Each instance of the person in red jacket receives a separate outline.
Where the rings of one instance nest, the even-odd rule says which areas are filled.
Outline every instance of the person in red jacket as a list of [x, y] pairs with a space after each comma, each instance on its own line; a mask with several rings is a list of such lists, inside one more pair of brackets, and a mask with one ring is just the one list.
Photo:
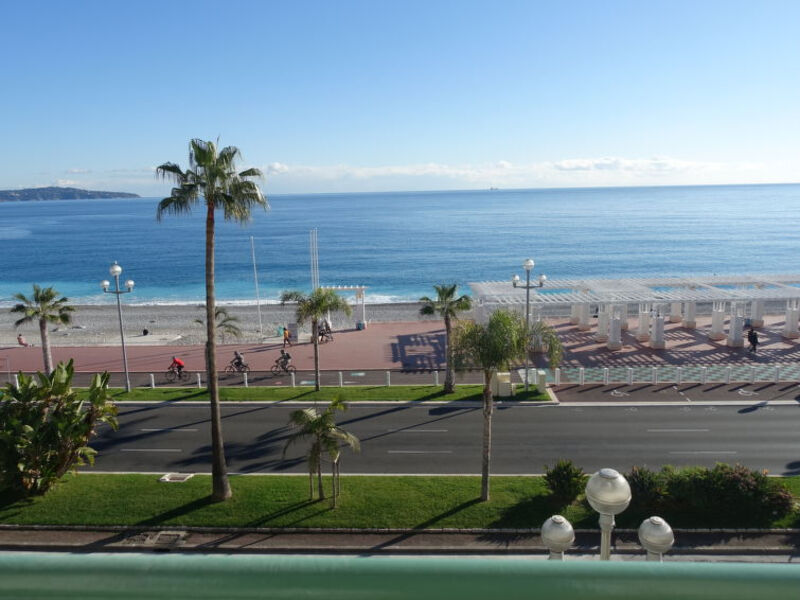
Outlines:
[[172, 358], [172, 362], [169, 368], [177, 370], [179, 376], [180, 376], [186, 364], [180, 359], [174, 356]]

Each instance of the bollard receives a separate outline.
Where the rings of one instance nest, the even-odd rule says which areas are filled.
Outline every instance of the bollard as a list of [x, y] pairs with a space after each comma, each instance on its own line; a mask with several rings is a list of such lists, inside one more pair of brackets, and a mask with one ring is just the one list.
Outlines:
[[434, 386], [439, 386], [439, 374], [438, 370], [435, 370], [434, 373]]
[[750, 366], [750, 384], [754, 384], [755, 383], [756, 375], [756, 369], [754, 366]]
[[554, 385], [559, 386], [561, 382], [561, 369], [557, 367], [554, 371]]
[[609, 383], [609, 370], [606, 366], [603, 369], [603, 381], [604, 385], [608, 385]]
[[245, 388], [249, 387], [248, 382], [248, 376], [247, 372], [244, 372], [243, 375], [243, 383]]
[[579, 371], [579, 385], [584, 385], [585, 381], [585, 368], [580, 366]]
[[388, 387], [392, 386], [391, 385], [391, 380], [390, 371], [387, 370], [386, 373], [386, 381], [385, 385]]
[[196, 375], [197, 382], [197, 386], [198, 388], [202, 388], [202, 384], [201, 375], [202, 374], [198, 373]]
[[731, 379], [732, 369], [729, 365], [725, 370], [725, 376], [724, 383], [726, 384], [730, 384]]
[[339, 387], [343, 387], [344, 383], [343, 382], [343, 374], [340, 370], [338, 373]]
[[676, 384], [681, 386], [682, 382], [682, 367], [677, 367], [676, 370]]
[[151, 389], [155, 389], [155, 381], [154, 374], [150, 373], [152, 374], [149, 374], [150, 380], [150, 385]]
[[652, 367], [652, 384], [654, 385], [658, 384], [658, 367]]
[[629, 367], [627, 369], [627, 384], [629, 385], [633, 385], [633, 368]]
[[19, 388], [19, 381], [18, 374], [15, 373], [14, 376], [14, 383], [15, 387]]
[[290, 374], [291, 382], [291, 387], [294, 388], [296, 387], [296, 376], [295, 372], [291, 372]]
[[780, 381], [780, 366], [778, 365], [776, 365], [775, 370], [775, 380], [774, 378], [775, 383], [779, 383]]
[[707, 367], [703, 366], [702, 368], [701, 366], [701, 384], [704, 385], [707, 383]]

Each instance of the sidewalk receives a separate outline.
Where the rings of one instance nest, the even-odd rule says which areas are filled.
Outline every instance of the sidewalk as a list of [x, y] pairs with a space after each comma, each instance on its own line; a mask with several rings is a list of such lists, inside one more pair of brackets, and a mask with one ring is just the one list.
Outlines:
[[[247, 553], [312, 553], [378, 555], [441, 554], [500, 555], [531, 555], [545, 557], [548, 551], [542, 544], [538, 533], [529, 530], [499, 531], [453, 531], [379, 530], [375, 531], [343, 530], [339, 531], [255, 529], [131, 528], [119, 527], [83, 528], [14, 527], [0, 525], [0, 551], [137, 552], [157, 551]], [[760, 562], [789, 562], [800, 559], [800, 531], [692, 531], [676, 530], [676, 544], [669, 554], [679, 560], [683, 557], [724, 557], [728, 560], [743, 559]], [[644, 552], [638, 544], [635, 530], [619, 530], [614, 533], [612, 553], [633, 560], [644, 560]], [[568, 555], [584, 555], [597, 558], [600, 532], [579, 530], [576, 534], [576, 541]]]

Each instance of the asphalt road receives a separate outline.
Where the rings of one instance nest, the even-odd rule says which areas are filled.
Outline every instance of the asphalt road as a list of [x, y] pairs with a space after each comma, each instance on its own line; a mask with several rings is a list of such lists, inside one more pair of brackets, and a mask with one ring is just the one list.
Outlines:
[[[561, 458], [569, 458], [589, 472], [608, 466], [624, 471], [635, 465], [657, 468], [665, 464], [711, 466], [716, 462], [741, 463], [754, 468], [765, 468], [774, 474], [800, 474], [800, 406], [627, 406], [499, 406], [494, 415], [492, 470], [494, 474], [538, 474]], [[360, 405], [339, 416], [339, 424], [359, 437], [363, 446], [360, 455], [345, 451], [342, 470], [347, 473], [381, 474], [479, 474], [481, 461], [482, 411], [478, 405]], [[93, 471], [180, 472], [210, 472], [208, 406], [184, 404], [160, 405], [121, 404], [119, 417], [120, 427], [116, 432], [105, 426], [91, 445], [99, 452]], [[228, 404], [222, 407], [227, 459], [231, 473], [258, 473], [305, 472], [305, 442], [292, 446], [283, 460], [282, 453], [288, 434], [288, 414], [299, 405], [261, 404]]]

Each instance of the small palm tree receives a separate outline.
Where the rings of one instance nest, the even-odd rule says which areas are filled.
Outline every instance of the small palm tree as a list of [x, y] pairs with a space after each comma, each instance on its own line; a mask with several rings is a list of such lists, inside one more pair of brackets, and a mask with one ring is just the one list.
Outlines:
[[309, 295], [298, 291], [291, 291], [283, 292], [281, 296], [281, 305], [291, 301], [297, 303], [296, 318], [300, 325], [311, 319], [312, 327], [312, 341], [314, 348], [315, 386], [316, 391], [320, 391], [319, 340], [319, 322], [329, 311], [342, 311], [348, 316], [353, 313], [348, 303], [331, 289], [318, 288]]
[[52, 287], [42, 288], [38, 284], [33, 284], [33, 296], [28, 297], [21, 293], [15, 293], [12, 297], [20, 302], [9, 310], [13, 313], [20, 313], [25, 315], [14, 323], [15, 328], [25, 324], [37, 321], [39, 326], [42, 346], [44, 368], [47, 375], [53, 371], [53, 364], [47, 328], [47, 323], [54, 323], [62, 325], [70, 324], [72, 317], [73, 307], [67, 304], [69, 300], [67, 297], [59, 297], [59, 292]]
[[460, 369], [469, 364], [477, 366], [484, 371], [483, 408], [484, 423], [483, 428], [482, 480], [481, 489], [481, 500], [488, 501], [490, 493], [489, 484], [493, 403], [491, 388], [491, 380], [498, 370], [507, 368], [511, 362], [524, 358], [528, 347], [525, 324], [520, 315], [503, 310], [498, 310], [491, 315], [486, 325], [470, 322], [461, 324], [457, 329], [454, 336], [454, 355], [456, 367]]
[[438, 295], [435, 300], [425, 296], [419, 299], [424, 304], [420, 309], [420, 315], [432, 315], [437, 314], [444, 319], [445, 327], [445, 335], [446, 376], [443, 390], [445, 394], [454, 393], [455, 383], [451, 343], [452, 325], [451, 321], [458, 318], [458, 313], [470, 310], [472, 306], [470, 297], [464, 294], [456, 299], [457, 284], [451, 285], [433, 285]]
[[311, 443], [306, 457], [309, 469], [309, 499], [314, 500], [313, 478], [316, 472], [318, 496], [320, 500], [326, 498], [322, 480], [322, 458], [327, 454], [332, 464], [332, 492], [333, 504], [335, 508], [340, 490], [340, 448], [343, 443], [356, 451], [360, 451], [360, 443], [357, 437], [336, 425], [335, 420], [335, 411], [346, 411], [347, 406], [340, 394], [338, 395], [320, 415], [314, 407], [293, 411], [290, 415], [289, 423], [296, 431], [289, 437], [283, 451], [284, 457], [287, 450], [293, 443], [311, 437]]
[[[215, 312], [216, 330], [219, 335], [221, 343], [225, 343], [225, 336], [227, 335], [239, 339], [242, 335], [242, 331], [238, 324], [240, 320], [238, 317], [230, 315], [226, 308], [222, 307], [216, 307]], [[193, 321], [205, 327], [206, 320], [198, 318]]]
[[176, 163], [167, 162], [156, 168], [157, 176], [173, 180], [176, 185], [171, 191], [171, 195], [160, 202], [157, 211], [157, 220], [161, 220], [165, 214], [188, 214], [197, 204], [204, 202], [206, 211], [205, 230], [206, 338], [206, 367], [211, 416], [212, 454], [212, 499], [217, 502], [230, 498], [232, 494], [227, 474], [219, 402], [218, 376], [216, 365], [215, 244], [215, 215], [217, 209], [222, 209], [224, 219], [245, 223], [250, 220], [253, 207], [268, 208], [267, 200], [253, 179], [262, 177], [261, 171], [254, 168], [236, 172], [236, 161], [241, 157], [239, 149], [230, 145], [218, 151], [215, 143], [194, 138], [190, 143], [189, 166], [184, 172]]

